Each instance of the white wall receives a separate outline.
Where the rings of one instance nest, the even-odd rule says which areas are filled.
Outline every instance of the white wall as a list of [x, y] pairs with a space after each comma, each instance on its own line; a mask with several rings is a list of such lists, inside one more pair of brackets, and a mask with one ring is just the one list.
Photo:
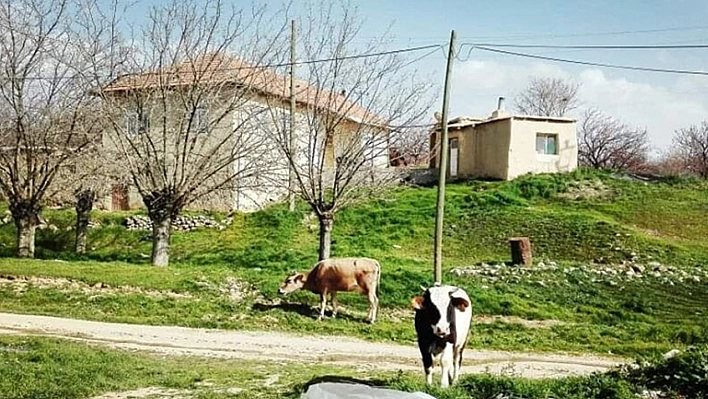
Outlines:
[[[513, 118], [511, 127], [512, 131], [509, 152], [509, 162], [508, 179], [512, 179], [518, 176], [529, 173], [545, 173], [568, 172], [575, 170], [578, 164], [578, 156], [576, 122], [529, 120]], [[557, 155], [537, 154], [536, 149], [536, 133], [556, 134], [558, 138], [557, 143]]]

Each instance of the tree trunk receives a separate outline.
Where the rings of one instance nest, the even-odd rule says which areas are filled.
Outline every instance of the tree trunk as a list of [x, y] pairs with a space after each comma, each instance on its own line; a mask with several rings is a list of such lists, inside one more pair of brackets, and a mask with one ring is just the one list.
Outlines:
[[512, 260], [512, 264], [516, 265], [531, 266], [532, 264], [532, 252], [531, 245], [530, 241], [528, 237], [514, 237], [509, 239], [511, 250]]
[[39, 223], [39, 219], [40, 207], [29, 201], [11, 199], [9, 209], [12, 215], [17, 231], [17, 256], [21, 258], [33, 258], [35, 251], [35, 234], [36, 228]]
[[76, 253], [81, 254], [85, 253], [86, 249], [87, 233], [90, 220], [90, 215], [95, 199], [95, 193], [91, 190], [83, 190], [76, 193], [76, 202], [75, 206], [76, 214], [76, 236], [75, 249]]
[[30, 216], [25, 216], [15, 220], [15, 224], [17, 229], [17, 256], [21, 258], [33, 258], [35, 251], [35, 238], [36, 224]]
[[162, 267], [167, 267], [169, 263], [169, 247], [171, 228], [171, 218], [167, 218], [159, 221], [154, 220], [152, 221], [153, 225], [153, 234], [152, 253], [151, 258], [153, 266]]
[[172, 189], [167, 188], [147, 193], [142, 193], [143, 200], [148, 210], [148, 215], [152, 223], [153, 234], [152, 251], [151, 259], [153, 266], [164, 267], [168, 266], [169, 262], [169, 251], [171, 228], [171, 221], [178, 216], [181, 209], [184, 204]]
[[318, 214], [320, 227], [319, 228], [319, 237], [320, 241], [319, 248], [319, 260], [324, 260], [329, 258], [331, 253], [331, 235], [333, 227], [334, 219], [332, 214], [326, 213], [323, 215]]

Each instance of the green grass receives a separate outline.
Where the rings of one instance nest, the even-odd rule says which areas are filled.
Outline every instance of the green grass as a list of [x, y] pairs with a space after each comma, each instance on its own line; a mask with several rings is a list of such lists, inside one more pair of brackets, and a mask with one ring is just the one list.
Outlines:
[[[424, 384], [422, 372], [385, 372], [318, 365], [307, 365], [296, 363], [275, 363], [182, 357], [167, 357], [114, 350], [63, 340], [36, 337], [0, 336], [0, 397], [7, 399], [63, 399], [86, 398], [112, 392], [118, 392], [150, 387], [178, 390], [182, 397], [205, 398], [298, 398], [311, 384], [328, 381], [353, 382], [392, 388], [404, 391], [423, 391], [442, 399], [493, 398], [500, 394], [533, 399], [553, 397], [568, 399], [631, 399], [644, 389], [656, 389], [690, 399], [703, 398], [708, 388], [704, 371], [707, 364], [705, 348], [687, 352], [667, 361], [654, 359], [650, 365], [627, 371], [617, 370], [580, 377], [538, 380], [496, 376], [488, 374], [462, 376], [458, 384], [448, 389], [441, 389], [436, 386], [439, 380], [439, 368], [436, 372], [434, 386], [429, 387]], [[228, 389], [239, 389], [238, 393], [228, 393]]]
[[[618, 264], [635, 256], [642, 263], [657, 261], [691, 273], [705, 271], [708, 264], [708, 228], [702, 221], [708, 206], [708, 185], [698, 181], [639, 182], [616, 178], [608, 174], [580, 170], [572, 174], [523, 177], [512, 182], [468, 182], [448, 185], [444, 240], [445, 282], [462, 286], [471, 293], [475, 314], [510, 316], [533, 320], [553, 319], [562, 322], [549, 328], [532, 328], [500, 322], [474, 325], [471, 347], [513, 350], [550, 350], [608, 352], [625, 355], [657, 353], [677, 347], [708, 342], [708, 322], [705, 317], [708, 289], [704, 280], [667, 284], [658, 277], [610, 284], [610, 278], [563, 270], [570, 267], [591, 266], [596, 262]], [[237, 214], [232, 225], [223, 231], [204, 229], [188, 233], [175, 233], [172, 242], [172, 266], [167, 269], [151, 268], [146, 258], [150, 251], [149, 232], [128, 231], [120, 224], [129, 213], [94, 212], [102, 227], [89, 231], [89, 253], [81, 257], [71, 254], [73, 213], [69, 210], [44, 212], [57, 231], [43, 230], [37, 234], [37, 260], [0, 259], [0, 275], [65, 277], [92, 285], [100, 283], [190, 294], [187, 298], [105, 290], [98, 292], [31, 286], [19, 293], [10, 284], [0, 285], [0, 310], [66, 316], [106, 321], [245, 329], [269, 328], [278, 330], [352, 335], [374, 340], [413, 343], [414, 337], [409, 299], [432, 281], [432, 239], [436, 193], [434, 188], [398, 188], [339, 212], [334, 227], [333, 256], [359, 255], [376, 257], [384, 265], [380, 291], [382, 318], [374, 327], [362, 323], [367, 308], [364, 298], [351, 294], [340, 295], [346, 309], [338, 319], [318, 322], [311, 317], [317, 296], [301, 291], [279, 303], [277, 287], [289, 271], [309, 269], [317, 258], [317, 233], [308, 228], [307, 209], [302, 203], [294, 214], [279, 205], [253, 214]], [[493, 283], [486, 276], [456, 277], [447, 271], [484, 262], [495, 263], [509, 261], [508, 237], [526, 235], [532, 239], [535, 261], [558, 262], [558, 268]], [[218, 289], [230, 277], [253, 286], [241, 300], [231, 300]], [[11, 255], [15, 228], [11, 224], [0, 227], [0, 254]]]
[[[224, 391], [230, 388], [242, 389], [237, 398], [267, 398], [298, 397], [304, 383], [322, 376], [357, 377], [376, 377], [377, 373], [365, 375], [352, 369], [313, 365], [265, 363], [249, 361], [231, 361], [186, 357], [170, 358], [112, 350], [54, 339], [0, 336], [0, 397], [7, 399], [60, 399], [85, 398], [109, 392], [124, 391], [150, 387], [169, 389], [188, 390], [181, 397], [188, 394], [196, 398], [232, 398], [237, 396]], [[270, 378], [273, 382], [266, 384]]]

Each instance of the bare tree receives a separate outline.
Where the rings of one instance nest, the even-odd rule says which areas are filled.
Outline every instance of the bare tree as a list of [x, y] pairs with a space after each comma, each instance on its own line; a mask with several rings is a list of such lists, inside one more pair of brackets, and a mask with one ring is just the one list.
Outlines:
[[694, 125], [676, 131], [673, 141], [673, 145], [679, 156], [688, 170], [703, 178], [708, 178], [708, 122], [704, 121], [699, 125]]
[[656, 159], [648, 163], [648, 171], [653, 174], [663, 176], [679, 176], [684, 175], [690, 172], [682, 155], [676, 148], [671, 148], [665, 151], [662, 151]]
[[131, 176], [132, 184], [141, 196], [153, 225], [152, 265], [168, 266], [171, 222], [188, 204], [214, 197], [230, 197], [235, 188], [259, 187], [259, 175], [268, 174], [271, 163], [267, 156], [266, 137], [248, 124], [258, 115], [250, 106], [263, 87], [267, 71], [262, 65], [268, 63], [267, 56], [279, 53], [274, 46], [283, 27], [268, 39], [262, 31], [266, 24], [263, 8], [240, 10], [225, 6], [220, 0], [194, 1], [175, 1], [169, 4], [153, 6], [148, 16], [148, 23], [140, 30], [140, 38], [131, 45], [131, 62], [125, 65], [125, 75], [99, 90], [105, 113], [110, 119], [110, 127], [106, 132], [106, 151], [113, 152], [113, 159], [120, 161]]
[[595, 108], [585, 111], [578, 132], [578, 139], [579, 143], [578, 150], [579, 163], [585, 166], [602, 169], [616, 169], [638, 171], [646, 165], [648, 146], [648, 137], [646, 129], [635, 128], [604, 114]]
[[[288, 112], [279, 99], [290, 95], [287, 85], [283, 85], [282, 96], [269, 98], [269, 110], [274, 129], [273, 136], [285, 159], [283, 168], [292, 167], [296, 178], [298, 194], [312, 209], [319, 219], [319, 259], [330, 258], [332, 233], [336, 212], [356, 200], [370, 195], [396, 180], [397, 175], [389, 166], [389, 148], [410, 131], [410, 126], [428, 112], [430, 105], [429, 84], [420, 82], [405, 69], [408, 64], [404, 58], [393, 54], [381, 54], [381, 41], [356, 49], [353, 44], [360, 32], [360, 27], [353, 9], [345, 5], [341, 8], [323, 2], [310, 5], [310, 15], [297, 23], [303, 33], [298, 52], [306, 60], [328, 60], [321, 62], [304, 62], [297, 74], [309, 83], [298, 82], [295, 94], [298, 102], [298, 106], [294, 131], [296, 146], [291, 149]], [[375, 54], [356, 58], [355, 54]]]
[[85, 150], [97, 137], [102, 120], [95, 101], [85, 94], [96, 81], [86, 73], [110, 44], [110, 38], [102, 34], [91, 36], [84, 35], [84, 23], [90, 16], [103, 16], [94, 20], [94, 27], [101, 26], [104, 14], [99, 12], [96, 4], [88, 1], [60, 0], [4, 0], [0, 5], [0, 146], [0, 189], [9, 202], [9, 206], [17, 231], [17, 252], [19, 257], [34, 257], [35, 231], [46, 196], [61, 168]]
[[430, 145], [430, 130], [423, 127], [411, 128], [405, 135], [401, 135], [400, 138], [391, 149], [391, 162], [392, 166], [420, 166], [428, 164], [431, 156]]
[[47, 195], [49, 202], [61, 206], [73, 206], [76, 212], [75, 235], [75, 252], [79, 254], [85, 253], [86, 248], [88, 228], [91, 220], [91, 213], [97, 200], [108, 194], [114, 184], [128, 184], [127, 177], [123, 171], [115, 167], [117, 163], [109, 162], [102, 156], [100, 142], [95, 142], [88, 146], [82, 154], [74, 158], [60, 169], [55, 179], [56, 183], [53, 188]]
[[570, 111], [578, 107], [578, 95], [579, 85], [559, 78], [539, 77], [533, 77], [525, 90], [518, 94], [514, 104], [516, 109], [520, 114], [560, 117], [564, 116]]

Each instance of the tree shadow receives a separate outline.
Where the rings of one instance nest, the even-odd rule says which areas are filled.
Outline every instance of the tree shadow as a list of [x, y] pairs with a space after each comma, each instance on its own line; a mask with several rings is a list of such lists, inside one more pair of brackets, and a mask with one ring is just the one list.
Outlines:
[[[319, 317], [320, 311], [319, 305], [314, 307], [303, 303], [284, 302], [279, 302], [267, 303], [261, 302], [257, 302], [252, 305], [252, 310], [259, 312], [266, 312], [278, 309], [286, 312], [295, 313], [308, 318], [316, 319]], [[339, 312], [336, 317], [336, 319], [351, 321], [357, 321], [364, 322], [365, 318], [358, 316], [345, 313], [344, 314], [340, 306]], [[325, 312], [325, 318], [332, 318], [332, 311], [329, 307]]]
[[269, 303], [257, 302], [252, 305], [252, 310], [260, 312], [267, 312], [273, 310], [278, 309], [282, 310], [286, 312], [296, 313], [308, 317], [313, 317], [316, 311], [317, 310], [309, 305], [301, 303], [282, 302], [276, 303]]
[[513, 263], [513, 261], [496, 259], [487, 259], [487, 260], [480, 262], [475, 265], [480, 266], [483, 264], [490, 265], [497, 265], [502, 264], [505, 266], [518, 266]]
[[307, 391], [310, 386], [322, 383], [332, 383], [355, 384], [364, 385], [372, 387], [383, 388], [387, 387], [387, 381], [380, 379], [370, 379], [366, 380], [352, 377], [332, 375], [325, 375], [323, 376], [316, 377], [307, 382], [295, 386], [292, 392], [285, 397], [292, 398], [299, 398]]

